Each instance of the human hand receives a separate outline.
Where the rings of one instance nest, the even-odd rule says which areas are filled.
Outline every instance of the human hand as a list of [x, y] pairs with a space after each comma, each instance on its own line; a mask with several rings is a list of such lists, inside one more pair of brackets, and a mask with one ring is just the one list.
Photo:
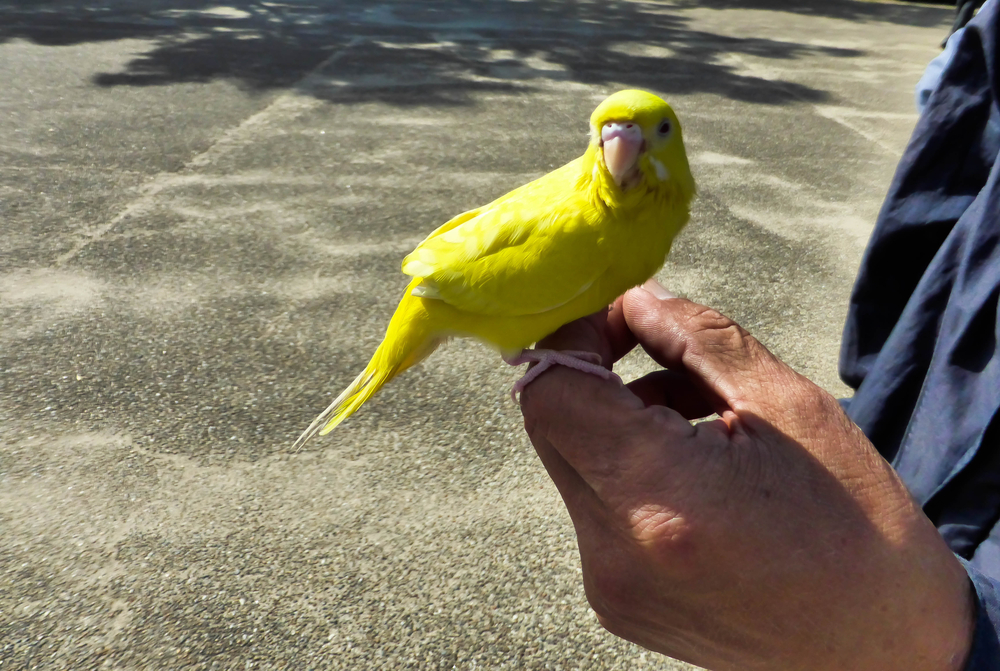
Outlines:
[[[961, 670], [970, 647], [974, 613], [970, 583], [963, 568], [897, 476], [831, 396], [781, 362], [740, 327], [717, 312], [682, 299], [657, 299], [658, 284], [628, 291], [609, 311], [568, 325], [538, 345], [545, 348], [595, 351], [610, 365], [638, 343], [665, 369], [625, 386], [558, 366], [542, 375], [525, 390], [520, 400], [527, 432], [567, 506], [576, 529], [587, 596], [602, 625], [615, 634], [652, 650], [711, 669]], [[714, 412], [722, 419], [693, 424], [688, 421]]]

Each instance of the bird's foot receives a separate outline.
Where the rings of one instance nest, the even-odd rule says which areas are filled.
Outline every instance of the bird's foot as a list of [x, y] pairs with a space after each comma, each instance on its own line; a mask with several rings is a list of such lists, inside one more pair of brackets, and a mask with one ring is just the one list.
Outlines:
[[601, 356], [595, 353], [586, 351], [563, 351], [540, 349], [525, 349], [515, 356], [503, 355], [503, 359], [508, 365], [517, 366], [527, 363], [537, 363], [528, 372], [515, 383], [511, 391], [511, 398], [517, 403], [517, 395], [522, 392], [527, 386], [544, 372], [555, 365], [560, 365], [595, 375], [604, 379], [614, 379], [621, 382], [620, 378], [614, 373], [601, 365], [602, 360]]

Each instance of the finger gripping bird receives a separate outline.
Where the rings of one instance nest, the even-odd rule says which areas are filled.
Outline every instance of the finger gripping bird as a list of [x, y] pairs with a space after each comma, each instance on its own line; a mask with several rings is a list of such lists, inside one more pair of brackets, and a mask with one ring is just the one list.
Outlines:
[[590, 116], [590, 144], [581, 157], [477, 209], [460, 214], [434, 231], [403, 260], [402, 272], [412, 277], [388, 326], [386, 334], [366, 368], [301, 435], [294, 446], [299, 447], [318, 433], [324, 435], [353, 414], [387, 382], [428, 356], [445, 339], [455, 336], [474, 337], [499, 349], [508, 363], [541, 362], [514, 386], [518, 391], [553, 362], [608, 377], [596, 354], [524, 349], [571, 321], [604, 309], [619, 295], [652, 277], [662, 266], [673, 240], [687, 221], [695, 190], [676, 114], [664, 100], [647, 92], [627, 89], [608, 97]]

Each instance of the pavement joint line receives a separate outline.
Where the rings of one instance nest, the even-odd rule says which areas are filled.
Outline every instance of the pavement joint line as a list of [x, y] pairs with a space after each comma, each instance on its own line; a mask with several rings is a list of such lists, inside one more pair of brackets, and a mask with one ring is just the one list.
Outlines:
[[898, 155], [899, 151], [898, 148], [886, 143], [882, 138], [875, 134], [865, 130], [857, 125], [847, 120], [844, 116], [862, 116], [860, 115], [852, 115], [839, 108], [831, 106], [813, 105], [814, 109], [818, 115], [833, 121], [856, 133], [864, 138], [877, 145], [884, 150], [893, 155]]
[[[773, 78], [772, 73], [749, 62], [738, 54], [729, 54], [729, 59], [744, 68], [753, 75], [774, 85], [787, 93], [791, 96], [809, 105], [818, 115], [841, 125], [876, 145], [891, 155], [895, 156], [899, 155], [899, 148], [886, 142], [876, 134], [867, 131], [852, 123], [844, 117], [848, 116], [865, 117], [875, 116], [871, 113], [857, 112], [849, 108], [845, 108], [834, 105], [825, 105], [810, 102], [792, 87]], [[914, 119], [919, 115], [913, 115]]]
[[300, 112], [322, 106], [325, 102], [312, 98], [308, 98], [300, 92], [308, 89], [310, 80], [327, 67], [341, 58], [349, 51], [366, 39], [356, 36], [340, 49], [314, 67], [292, 86], [290, 92], [279, 95], [267, 106], [225, 132], [209, 147], [189, 160], [177, 170], [172, 172], [160, 172], [139, 188], [141, 195], [104, 224], [87, 233], [68, 251], [56, 258], [54, 267], [63, 267], [91, 244], [101, 239], [117, 225], [130, 217], [147, 213], [155, 207], [155, 198], [160, 192], [176, 184], [178, 177], [188, 170], [205, 166], [229, 152], [246, 144], [245, 135], [247, 130], [259, 127], [278, 114], [292, 111]]

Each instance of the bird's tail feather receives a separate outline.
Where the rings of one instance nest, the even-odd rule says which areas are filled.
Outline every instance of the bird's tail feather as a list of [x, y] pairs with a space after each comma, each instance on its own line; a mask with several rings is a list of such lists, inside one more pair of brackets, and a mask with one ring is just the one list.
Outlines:
[[365, 369], [309, 426], [294, 443], [293, 449], [297, 450], [316, 435], [325, 435], [353, 414], [384, 385], [399, 374], [424, 359], [437, 347], [439, 341], [429, 336], [426, 319], [420, 318], [425, 314], [420, 308], [418, 300], [407, 295], [403, 299], [390, 324], [385, 337]]
[[395, 371], [379, 370], [373, 366], [377, 358], [373, 359], [366, 368], [310, 425], [299, 437], [293, 445], [293, 449], [297, 450], [316, 435], [325, 435], [355, 412], [390, 379], [396, 375]]

